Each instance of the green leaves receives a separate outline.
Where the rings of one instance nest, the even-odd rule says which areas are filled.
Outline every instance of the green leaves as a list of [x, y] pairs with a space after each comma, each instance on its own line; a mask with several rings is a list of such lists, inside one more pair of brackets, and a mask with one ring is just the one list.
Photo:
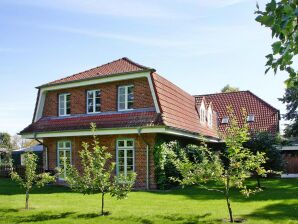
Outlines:
[[257, 5], [255, 13], [257, 16], [255, 20], [261, 24], [271, 29], [272, 33], [272, 38], [280, 39], [271, 45], [273, 53], [266, 56], [267, 60], [266, 66], [267, 66], [265, 73], [272, 69], [276, 75], [278, 70], [288, 72], [289, 78], [285, 82], [288, 87], [298, 86], [298, 77], [297, 72], [292, 66], [294, 58], [298, 53], [298, 25], [297, 21], [298, 11], [298, 7], [297, 0], [292, 1], [282, 0], [277, 2], [274, 0], [272, 0], [268, 3], [267, 3], [264, 11], [261, 11], [259, 6]]

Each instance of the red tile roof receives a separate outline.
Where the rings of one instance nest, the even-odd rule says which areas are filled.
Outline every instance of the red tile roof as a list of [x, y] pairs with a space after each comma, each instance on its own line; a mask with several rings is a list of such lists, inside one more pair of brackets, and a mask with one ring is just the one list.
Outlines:
[[202, 96], [204, 96], [207, 102], [212, 102], [214, 110], [218, 113], [219, 130], [224, 133], [227, 126], [227, 124], [221, 124], [222, 118], [228, 115], [227, 112], [227, 106], [232, 106], [233, 109], [239, 121], [242, 118], [241, 109], [245, 107], [247, 114], [253, 114], [255, 118], [255, 122], [249, 122], [249, 124], [251, 131], [268, 131], [272, 133], [277, 133], [279, 130], [279, 110], [270, 105], [266, 102], [249, 91], [237, 91], [239, 92], [221, 93], [211, 94], [195, 96], [197, 103], [201, 100]]
[[103, 65], [72, 75], [58, 80], [53, 81], [41, 86], [46, 86], [65, 83], [71, 82], [88, 79], [103, 77], [114, 75], [144, 71], [152, 70], [154, 69], [139, 64], [134, 62], [131, 60], [125, 57], [122, 58]]
[[[162, 115], [162, 119], [165, 125], [171, 127], [179, 129], [190, 132], [201, 134], [207, 136], [213, 137], [217, 137], [217, 132], [216, 127], [213, 129], [207, 127], [207, 126], [200, 123], [195, 101], [195, 97], [194, 97], [172, 83], [166, 79], [155, 73], [152, 74], [153, 81], [156, 91], [157, 96], [161, 109]], [[216, 122], [213, 123], [216, 125]]]
[[30, 125], [20, 133], [43, 132], [55, 131], [76, 130], [83, 130], [90, 129], [90, 123], [92, 122], [96, 124], [97, 128], [118, 128], [141, 127], [147, 127], [154, 126], [162, 124], [159, 114], [156, 114], [156, 112], [151, 111], [149, 112], [135, 112], [119, 113], [109, 114], [87, 115], [81, 115], [66, 117], [43, 117], [38, 121]]

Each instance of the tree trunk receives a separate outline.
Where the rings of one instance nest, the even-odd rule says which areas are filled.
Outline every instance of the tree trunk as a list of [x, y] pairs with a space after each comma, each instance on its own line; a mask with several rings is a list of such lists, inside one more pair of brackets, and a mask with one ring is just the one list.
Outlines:
[[225, 195], [228, 209], [230, 218], [230, 222], [233, 223], [234, 223], [233, 215], [232, 210], [230, 203], [229, 194], [229, 190], [230, 184], [229, 186], [230, 182], [229, 184], [230, 181], [228, 177], [226, 181]]
[[257, 175], [257, 184], [258, 188], [261, 188], [260, 177], [261, 176]]
[[29, 191], [26, 191], [26, 198], [25, 209], [28, 210], [29, 208]]
[[101, 215], [104, 216], [104, 193], [102, 193], [102, 199], [101, 204], [102, 206], [101, 211]]

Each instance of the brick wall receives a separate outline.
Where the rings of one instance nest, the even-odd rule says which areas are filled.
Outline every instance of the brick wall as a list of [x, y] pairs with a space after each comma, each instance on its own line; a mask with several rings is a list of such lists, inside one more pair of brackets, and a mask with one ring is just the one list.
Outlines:
[[119, 85], [134, 85], [134, 109], [154, 107], [153, 99], [151, 93], [147, 78], [138, 78], [140, 79], [128, 80], [122, 81], [88, 86], [80, 87], [48, 92], [46, 96], [44, 109], [43, 112], [43, 116], [58, 116], [58, 95], [62, 93], [71, 93], [71, 114], [86, 114], [86, 93], [88, 90], [101, 89], [101, 112], [113, 111], [117, 111], [117, 93]]
[[[133, 138], [135, 141], [135, 171], [137, 174], [137, 178], [135, 187], [141, 189], [146, 188], [146, 145], [140, 136], [136, 135], [110, 135], [106, 136], [99, 136], [100, 144], [104, 146], [108, 147], [108, 151], [112, 154], [112, 160], [116, 163], [116, 140], [119, 138]], [[57, 167], [57, 142], [60, 140], [68, 140], [72, 142], [72, 163], [79, 169], [81, 168], [80, 163], [79, 156], [79, 152], [82, 148], [82, 142], [90, 142], [92, 139], [92, 137], [69, 137], [67, 138], [45, 138], [44, 143], [48, 148], [48, 157], [49, 169], [52, 170]], [[155, 134], [144, 134], [143, 136], [146, 141], [150, 146], [149, 160], [150, 168], [149, 174], [150, 178], [149, 177], [150, 188], [152, 189], [156, 188], [154, 173], [153, 147], [155, 143]]]

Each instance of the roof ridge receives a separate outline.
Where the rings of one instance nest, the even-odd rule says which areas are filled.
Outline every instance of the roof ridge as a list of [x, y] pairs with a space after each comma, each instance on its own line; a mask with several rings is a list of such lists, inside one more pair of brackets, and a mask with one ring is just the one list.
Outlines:
[[233, 94], [241, 92], [251, 92], [248, 90], [238, 90], [240, 91], [225, 92], [213, 93], [207, 94], [203, 94], [193, 95], [194, 97], [207, 96], [212, 95], [227, 94]]

